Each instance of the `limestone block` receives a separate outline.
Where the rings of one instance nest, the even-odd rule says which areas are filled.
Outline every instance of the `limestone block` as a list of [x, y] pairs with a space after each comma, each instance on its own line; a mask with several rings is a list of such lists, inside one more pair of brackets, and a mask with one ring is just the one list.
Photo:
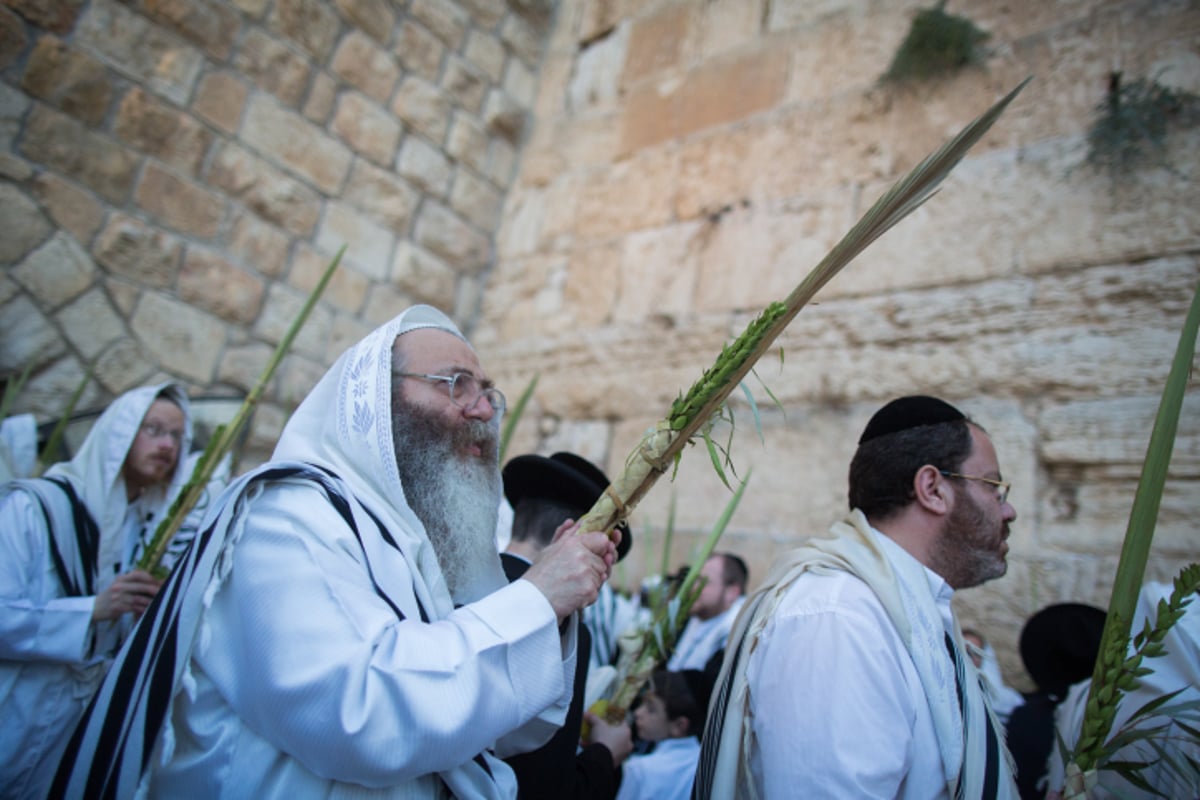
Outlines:
[[335, 51], [330, 67], [331, 71], [379, 103], [386, 103], [399, 76], [399, 68], [392, 56], [367, 35], [359, 31], [351, 31], [342, 40]]
[[182, 244], [172, 236], [152, 228], [132, 217], [119, 213], [113, 213], [93, 245], [92, 253], [98, 263], [117, 275], [148, 287], [163, 288], [173, 283]]
[[[33, 104], [26, 94], [16, 88], [4, 83], [0, 83], [0, 123], [4, 123], [7, 128], [8, 123], [19, 122]], [[0, 8], [0, 18], [3, 18], [4, 10]]]
[[503, 44], [494, 36], [476, 29], [472, 29], [467, 32], [467, 38], [463, 53], [466, 59], [476, 66], [487, 76], [491, 83], [499, 84], [503, 78], [506, 54]]
[[99, 354], [115, 341], [128, 335], [124, 319], [118, 315], [102, 288], [93, 288], [61, 310], [56, 316], [66, 338], [87, 362], [94, 362]]
[[414, 236], [418, 244], [444, 259], [453, 266], [468, 274], [477, 274], [490, 260], [491, 243], [486, 235], [472, 227], [444, 206], [428, 199], [422, 206], [418, 216]]
[[515, 189], [510, 193], [506, 212], [501, 222], [496, 241], [497, 253], [502, 263], [515, 258], [534, 253], [538, 248], [543, 220], [550, 211], [546, 192], [534, 189], [525, 190]]
[[337, 8], [345, 18], [379, 42], [385, 44], [389, 41], [396, 18], [396, 13], [385, 0], [336, 0]]
[[190, 116], [162, 102], [138, 88], [133, 88], [121, 99], [114, 124], [114, 132], [119, 139], [134, 148], [154, 157], [189, 176], [196, 176], [202, 160], [207, 154], [213, 138], [208, 129]]
[[30, 95], [44, 101], [88, 125], [96, 127], [104, 118], [114, 90], [106, 70], [100, 62], [84, 53], [72, 49], [68, 44], [53, 36], [47, 34], [36, 41], [21, 81], [21, 87]]
[[320, 361], [314, 361], [297, 354], [291, 354], [286, 363], [279, 371], [275, 394], [278, 401], [289, 407], [298, 406], [307, 396], [326, 371], [326, 366]]
[[168, 29], [201, 48], [216, 61], [224, 61], [228, 56], [241, 22], [238, 13], [226, 4], [212, 0], [167, 0], [167, 2], [154, 2], [139, 4], [138, 8], [153, 20], [162, 24]]
[[123, 278], [106, 278], [104, 282], [105, 288], [119, 312], [126, 319], [131, 316], [139, 298], [141, 292], [140, 288]]
[[253, 342], [245, 345], [228, 348], [218, 364], [217, 380], [246, 392], [251, 391], [258, 381], [275, 349], [259, 342]]
[[672, 190], [679, 167], [677, 154], [658, 148], [614, 164], [608, 171], [585, 176], [578, 203], [576, 233], [580, 237], [596, 239], [664, 225], [672, 218]]
[[314, 228], [320, 213], [320, 199], [315, 191], [270, 165], [244, 148], [230, 143], [218, 147], [208, 175], [210, 185], [241, 201], [258, 214], [295, 236], [308, 236]]
[[488, 138], [485, 172], [488, 179], [493, 183], [503, 188], [509, 186], [515, 174], [518, 154], [516, 147], [504, 138], [499, 136], [492, 136]]
[[402, 24], [394, 50], [397, 57], [406, 71], [413, 73], [428, 81], [434, 81], [438, 78], [442, 56], [446, 49], [438, 39], [424, 27], [410, 20], [405, 19]]
[[257, 28], [252, 28], [247, 31], [245, 40], [233, 58], [232, 65], [239, 75], [247, 78], [255, 84], [275, 96], [288, 107], [296, 107], [303, 97], [311, 71], [310, 62], [290, 48], [286, 43]]
[[507, 268], [503, 275], [490, 275], [483, 301], [483, 313], [479, 330], [478, 346], [490, 336], [501, 341], [514, 337], [541, 337], [544, 341], [549, 331], [563, 329], [563, 314], [562, 291], [566, 264], [562, 257], [534, 256], [506, 261]]
[[506, 71], [502, 87], [505, 93], [512, 97], [518, 106], [525, 109], [529, 108], [535, 103], [537, 94], [537, 75], [531, 69], [522, 62], [514, 60], [510, 62]]
[[562, 53], [551, 52], [547, 54], [538, 74], [538, 83], [536, 97], [532, 107], [534, 119], [530, 127], [535, 127], [538, 121], [550, 122], [568, 109], [566, 103], [567, 88], [576, 68], [576, 61], [574, 52]]
[[373, 330], [373, 326], [366, 324], [362, 319], [345, 314], [335, 314], [330, 328], [329, 339], [324, 363], [332, 365], [340, 355], [353, 345], [360, 341]]
[[449, 0], [415, 0], [409, 8], [409, 13], [431, 31], [447, 47], [452, 50], [458, 50], [463, 39], [469, 20], [467, 13]]
[[320, 124], [327, 120], [332, 112], [338, 89], [338, 84], [327, 74], [319, 71], [314, 77], [308, 96], [303, 108], [303, 113], [306, 118]]
[[166, 170], [152, 162], [147, 164], [135, 191], [134, 198], [137, 205], [167, 226], [182, 233], [204, 239], [212, 239], [217, 233], [224, 216], [226, 204], [221, 196]]
[[251, 323], [257, 316], [262, 303], [264, 288], [262, 280], [211, 251], [190, 244], [186, 250], [178, 281], [178, 290], [180, 298], [194, 306], [232, 323], [244, 325]]
[[21, 336], [0, 336], [0, 370], [7, 374], [19, 373], [31, 364], [35, 366], [50, 363], [65, 352], [65, 344], [47, 317], [25, 295], [19, 295], [0, 307], [0, 326], [6, 331], [21, 331]]
[[[1042, 408], [1037, 422], [1041, 431], [1040, 454], [1047, 467], [1081, 465], [1126, 464], [1139, 468], [1143, 461], [1161, 396], [1150, 395], [1092, 399], [1079, 399]], [[1200, 395], [1185, 397], [1174, 446], [1173, 465], [1192, 472], [1200, 468]]]
[[278, 277], [282, 275], [288, 258], [289, 240], [284, 232], [261, 220], [254, 214], [247, 212], [236, 213], [228, 238], [225, 243], [230, 254], [243, 263], [263, 275], [270, 277]]
[[39, 104], [29, 114], [20, 144], [20, 152], [31, 160], [76, 180], [92, 189], [110, 202], [123, 202], [133, 182], [137, 163], [136, 156], [102, 134], [91, 132], [73, 119]]
[[810, 2], [791, 0], [790, 2], [772, 3], [768, 9], [766, 27], [769, 32], [778, 32], [790, 29], [802, 29], [825, 23], [832, 18], [842, 16], [865, 16], [870, 4], [869, 0], [814, 0]]
[[609, 35], [592, 43], [580, 52], [575, 62], [569, 85], [565, 89], [567, 109], [576, 114], [595, 108], [607, 109], [613, 107], [620, 97], [619, 84], [621, 65], [627, 62], [631, 26], [623, 23]]
[[503, 198], [499, 191], [489, 183], [468, 170], [460, 169], [456, 174], [450, 198], [450, 206], [477, 227], [484, 230], [492, 230], [498, 225]]
[[172, 371], [195, 383], [206, 384], [212, 381], [225, 337], [223, 328], [214, 317], [187, 304], [153, 292], [147, 292], [142, 298], [131, 320], [131, 328], [141, 347], [160, 364], [170, 366]]
[[397, 178], [394, 172], [378, 168], [360, 160], [356, 162], [347, 182], [342, 197], [344, 201], [357, 207], [370, 216], [398, 234], [406, 233], [420, 198], [418, 193], [403, 180]]
[[212, 72], [202, 76], [191, 110], [198, 116], [228, 134], [234, 133], [237, 129], [248, 95], [248, 89], [238, 76], [229, 72]]
[[4, 305], [16, 296], [21, 293], [21, 289], [15, 282], [11, 280], [7, 273], [0, 274], [0, 306]]
[[459, 274], [442, 260], [406, 240], [401, 240], [398, 245], [395, 258], [391, 268], [391, 283], [406, 297], [444, 309], [453, 309]]
[[440, 86], [461, 107], [473, 113], [479, 112], [488, 87], [488, 79], [484, 74], [468, 62], [454, 55], [449, 55]]
[[502, 39], [513, 54], [531, 67], [536, 66], [541, 61], [544, 38], [542, 31], [526, 18], [515, 14], [511, 14], [506, 16], [501, 24], [499, 32]]
[[452, 164], [443, 152], [418, 136], [406, 136], [401, 146], [396, 167], [399, 174], [416, 188], [439, 197], [445, 197], [449, 190], [453, 174]]
[[646, 15], [637, 17], [633, 22], [625, 61], [621, 77], [621, 85], [628, 87], [660, 73], [686, 68], [686, 44], [690, 33], [689, 28], [697, 22], [694, 5], [686, 3], [673, 3], [661, 7]]
[[446, 152], [455, 159], [468, 165], [479, 172], [485, 171], [486, 167], [488, 133], [476, 118], [464, 112], [455, 111], [446, 144]]
[[587, 45], [608, 34], [630, 13], [630, 3], [625, 0], [595, 0], [591, 2], [563, 3], [560, 14], [572, 6], [576, 6], [578, 15], [576, 38], [580, 44]]
[[79, 22], [72, 40], [75, 44], [92, 51], [103, 60], [110, 63], [136, 80], [180, 106], [186, 105], [204, 62], [204, 57], [197, 49], [185, 44], [162, 28], [112, 0], [102, 0], [89, 5]]
[[74, 25], [83, 4], [83, 0], [25, 0], [7, 0], [5, 5], [10, 7], [27, 20], [54, 33], [63, 34], [69, 32]]
[[339, 28], [336, 13], [323, 0], [281, 0], [273, 4], [268, 20], [270, 28], [293, 42], [317, 62], [324, 64], [332, 48]]
[[349, 149], [296, 114], [285, 109], [265, 96], [259, 95], [251, 98], [242, 130], [242, 142], [259, 151], [281, 166], [325, 193], [336, 194], [340, 189], [353, 157]]
[[[343, 259], [331, 277], [322, 295], [322, 301], [340, 309], [353, 313], [362, 308], [364, 299], [372, 286], [372, 281], [362, 272], [349, 264]], [[330, 264], [333, 256], [301, 245], [297, 250], [289, 276], [289, 284], [306, 293], [311, 293]]]
[[233, 6], [255, 19], [261, 19], [266, 9], [268, 0], [232, 0]]
[[396, 238], [393, 233], [363, 216], [357, 209], [342, 203], [331, 202], [326, 205], [325, 215], [318, 229], [315, 241], [317, 247], [329, 253], [334, 253], [344, 245], [348, 246], [343, 259], [347, 264], [352, 265], [373, 280], [381, 281], [386, 279]]
[[759, 34], [760, 22], [763, 17], [763, 0], [716, 0], [705, 7], [697, 23], [700, 33], [700, 53], [702, 58], [710, 58], [754, 43], [754, 38]]
[[490, 0], [462, 0], [459, 4], [464, 7], [474, 21], [475, 25], [486, 30], [492, 29], [504, 17], [505, 7]]
[[870, 90], [887, 70], [908, 30], [913, 11], [909, 4], [890, 4], [867, 15], [851, 13], [829, 17], [816, 27], [803, 26], [787, 32], [792, 54], [787, 99], [789, 103], [818, 102], [847, 93]]
[[490, 90], [487, 95], [482, 115], [488, 131], [501, 135], [515, 143], [521, 141], [526, 127], [526, 110], [512, 97], [502, 90]]
[[418, 77], [410, 76], [404, 78], [391, 106], [392, 111], [405, 123], [435, 143], [442, 141], [447, 129], [450, 115], [450, 107], [449, 98], [434, 85]]
[[24, 51], [28, 44], [28, 40], [23, 23], [19, 17], [6, 8], [0, 8], [0, 68], [6, 68], [16, 60]]
[[[604, 462], [608, 454], [608, 442], [611, 435], [611, 425], [605, 421], [584, 420], [565, 423], [552, 434], [541, 439], [538, 445], [538, 452], [546, 454], [561, 452], [570, 452], [596, 463]], [[519, 391], [524, 388], [514, 384], [509, 390], [512, 404], [519, 396]], [[512, 451], [511, 456], [521, 455], [520, 451]]]
[[695, 237], [699, 234], [699, 226], [693, 223], [635, 232], [626, 237], [618, 282], [620, 288], [614, 315], [616, 322], [631, 323], [655, 316], [669, 319], [688, 314], [693, 308], [695, 288], [695, 276], [690, 271], [678, 269], [678, 265], [688, 262]]
[[[307, 299], [308, 293], [301, 293], [292, 288], [275, 284], [268, 287], [266, 302], [253, 331], [255, 335], [262, 338], [273, 346], [277, 345], [299, 313]], [[332, 313], [325, 305], [318, 302], [293, 342], [291, 352], [318, 359], [324, 358]]]
[[366, 323], [373, 327], [381, 325], [392, 319], [402, 310], [413, 304], [412, 298], [391, 285], [384, 285], [376, 288], [369, 294], [366, 304], [361, 316]]
[[354, 150], [379, 165], [392, 165], [401, 134], [401, 125], [382, 109], [361, 95], [350, 91], [342, 93], [330, 129], [349, 145]]
[[622, 264], [620, 248], [607, 243], [593, 247], [574, 251], [569, 262], [563, 293], [564, 302], [576, 324], [587, 326], [613, 321], [622, 288]]
[[47, 239], [52, 232], [52, 228], [33, 200], [16, 186], [6, 182], [0, 184], [0, 205], [5, 221], [5, 233], [0, 239], [0, 264], [9, 265], [18, 261]]
[[91, 259], [74, 238], [59, 231], [12, 269], [11, 275], [19, 283], [45, 308], [54, 309], [81, 294], [95, 281], [96, 268]]

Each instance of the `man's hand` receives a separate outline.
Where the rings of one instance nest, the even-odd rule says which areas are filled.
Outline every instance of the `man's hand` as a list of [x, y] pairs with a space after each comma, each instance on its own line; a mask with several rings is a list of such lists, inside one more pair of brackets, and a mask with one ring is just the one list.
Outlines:
[[114, 620], [126, 613], [133, 612], [137, 618], [146, 610], [163, 583], [143, 570], [135, 570], [116, 577], [112, 584], [104, 591], [96, 596], [92, 617], [93, 621]]
[[584, 718], [589, 728], [588, 736], [584, 744], [598, 743], [606, 747], [612, 755], [614, 767], [620, 766], [623, 761], [632, 753], [633, 747], [632, 732], [630, 727], [627, 723], [609, 724], [600, 716], [585, 710]]
[[593, 603], [615, 559], [615, 542], [604, 533], [596, 531], [578, 533], [578, 525], [568, 519], [557, 530], [553, 541], [539, 556], [523, 577], [535, 585], [551, 604], [560, 622], [573, 612]]

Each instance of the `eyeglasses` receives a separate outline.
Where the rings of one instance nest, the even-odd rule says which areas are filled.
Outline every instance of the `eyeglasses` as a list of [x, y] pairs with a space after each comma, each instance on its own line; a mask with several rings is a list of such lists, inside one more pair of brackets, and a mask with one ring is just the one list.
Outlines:
[[472, 408], [477, 402], [480, 396], [484, 396], [491, 408], [497, 412], [502, 412], [506, 407], [506, 399], [502, 392], [494, 387], [483, 387], [475, 376], [468, 372], [458, 372], [450, 376], [446, 376], [416, 373], [400, 373], [401, 377], [416, 378], [433, 382], [443, 382], [447, 384], [450, 398], [455, 405], [464, 409]]
[[1010, 483], [1000, 480], [983, 477], [966, 475], [943, 470], [939, 470], [940, 474], [946, 477], [977, 481], [996, 487], [998, 499], [1001, 505], [1007, 502], [1008, 497], [1011, 487]]
[[144, 434], [151, 439], [156, 440], [165, 436], [171, 438], [176, 445], [181, 445], [184, 431], [166, 429], [154, 423], [145, 423], [140, 428], [140, 433]]

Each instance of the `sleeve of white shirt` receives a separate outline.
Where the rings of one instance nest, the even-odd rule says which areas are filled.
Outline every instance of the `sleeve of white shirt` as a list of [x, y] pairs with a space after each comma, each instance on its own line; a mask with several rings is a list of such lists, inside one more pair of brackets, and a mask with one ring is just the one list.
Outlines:
[[87, 659], [95, 597], [62, 597], [61, 585], [49, 555], [47, 532], [40, 508], [25, 492], [13, 491], [0, 502], [0, 645], [0, 658], [8, 660], [84, 663]]
[[[233, 552], [232, 571], [215, 597], [195, 657], [247, 726], [323, 778], [382, 786], [458, 766], [529, 721], [569, 692], [556, 616], [546, 598], [528, 581], [518, 581], [433, 623], [423, 623], [415, 607], [406, 608], [403, 622], [374, 590], [359, 545], [337, 512], [314, 490], [290, 488], [268, 493], [252, 502], [253, 515]], [[387, 568], [408, 569], [399, 556]]]
[[[817, 602], [783, 607], [767, 626], [748, 664], [748, 678], [752, 691], [753, 725], [761, 759], [761, 782], [767, 798], [895, 798], [909, 770], [915, 715], [913, 701], [924, 702], [920, 686], [907, 686], [899, 659], [899, 641], [878, 604], [864, 606], [842, 595], [837, 602]], [[800, 580], [824, 580], [809, 575]], [[860, 583], [861, 591], [871, 593]]]

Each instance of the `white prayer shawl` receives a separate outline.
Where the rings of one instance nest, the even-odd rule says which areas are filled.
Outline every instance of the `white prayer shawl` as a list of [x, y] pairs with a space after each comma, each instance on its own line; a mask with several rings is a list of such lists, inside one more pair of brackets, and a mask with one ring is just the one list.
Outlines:
[[[297, 482], [323, 490], [361, 546], [366, 576], [379, 596], [401, 619], [412, 598], [430, 621], [445, 620], [455, 608], [426, 531], [406, 502], [394, 456], [390, 411], [392, 344], [398, 335], [420, 328], [438, 328], [462, 337], [447, 317], [429, 306], [415, 306], [368, 336], [339, 359], [299, 407], [284, 430], [271, 463], [239, 479], [225, 491], [202, 525], [202, 530], [126, 646], [78, 730], [61, 766], [54, 790], [68, 797], [95, 796], [131, 797], [144, 780], [149, 762], [166, 763], [172, 755], [171, 704], [179, 702], [180, 690], [195, 691], [190, 665], [198, 639], [221, 636], [202, 621], [229, 571], [238, 539], [253, 532], [242, 510], [272, 482]], [[561, 723], [571, 692], [574, 652], [564, 663], [556, 657], [553, 680], [539, 678], [550, 698], [526, 715], [526, 721], [542, 710], [545, 720], [532, 735], [518, 735], [511, 752], [539, 746]], [[458, 797], [495, 797], [500, 789], [491, 774], [498, 770], [511, 777], [507, 767], [490, 755], [465, 752], [458, 766], [439, 771], [441, 781]], [[367, 794], [367, 788], [326, 782], [300, 768], [287, 767], [284, 774], [296, 780], [299, 793], [330, 795]], [[526, 587], [508, 587], [497, 557], [492, 589], [520, 593]], [[553, 614], [547, 602], [545, 627], [559, 657], [559, 638]], [[410, 783], [381, 793], [388, 796], [419, 796]], [[275, 758], [279, 764], [298, 763], [281, 749]], [[289, 786], [277, 785], [275, 793], [287, 793]], [[226, 724], [244, 725], [235, 718]]]
[[[863, 513], [854, 509], [844, 521], [832, 525], [833, 538], [815, 539], [790, 552], [749, 600], [734, 625], [710, 709], [694, 797], [704, 799], [759, 797], [749, 766], [753, 744], [750, 692], [745, 670], [758, 639], [778, 605], [796, 579], [809, 569], [815, 572], [845, 571], [860, 578], [873, 590], [903, 640], [925, 690], [941, 752], [948, 794], [953, 798], [983, 798], [988, 729], [999, 730], [986, 703], [976, 670], [968, 659], [956, 621], [952, 639], [959, 654], [957, 685], [963, 689], [961, 712], [956, 699], [956, 676], [947, 657], [946, 631], [922, 567], [915, 559], [889, 559]], [[997, 798], [1016, 798], [1014, 772], [1006, 748], [1000, 742]]]

